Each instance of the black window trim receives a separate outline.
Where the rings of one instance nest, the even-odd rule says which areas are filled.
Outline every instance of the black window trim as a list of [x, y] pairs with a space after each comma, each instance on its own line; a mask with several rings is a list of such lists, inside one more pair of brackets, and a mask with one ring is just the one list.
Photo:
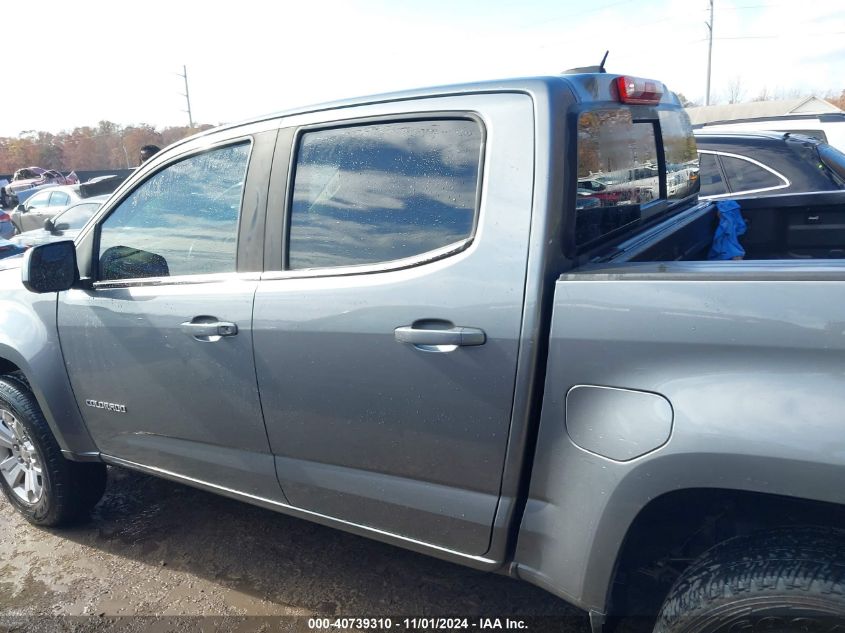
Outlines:
[[[710, 200], [715, 199], [728, 198], [732, 196], [753, 194], [777, 190], [789, 187], [791, 183], [789, 179], [779, 172], [752, 158], [745, 156], [728, 152], [702, 149], [698, 149], [699, 154], [710, 154], [716, 156], [723, 177], [728, 191], [723, 194], [718, 194], [710, 196], [700, 196], [704, 199]], [[731, 181], [721, 163], [721, 157], [725, 156], [749, 162], [769, 172], [781, 180], [782, 184], [776, 186], [746, 190], [734, 191]]]
[[[281, 270], [266, 270], [261, 279], [276, 279], [345, 276], [388, 272], [416, 267], [453, 256], [468, 249], [475, 240], [480, 222], [487, 142], [487, 128], [481, 115], [474, 111], [447, 111], [436, 110], [361, 117], [321, 122], [297, 127], [293, 136], [287, 175], [282, 229]], [[301, 269], [291, 269], [289, 263], [290, 233], [295, 175], [302, 137], [310, 132], [395, 123], [444, 120], [473, 121], [481, 132], [480, 149], [472, 227], [469, 235], [461, 240], [406, 258], [375, 263]]]
[[[254, 133], [242, 136], [231, 137], [175, 156], [158, 166], [130, 189], [121, 193], [120, 199], [115, 201], [103, 215], [98, 218], [93, 230], [92, 270], [93, 276], [91, 283], [94, 290], [103, 289], [148, 286], [179, 285], [198, 283], [209, 283], [239, 278], [250, 278], [259, 274], [255, 272], [238, 272], [239, 245], [242, 226], [244, 196], [255, 144]], [[235, 270], [221, 273], [202, 273], [182, 275], [131, 278], [116, 280], [99, 280], [100, 237], [102, 225], [129, 196], [155, 176], [175, 164], [194, 157], [227, 147], [248, 144], [249, 148], [244, 176], [244, 185], [241, 195], [237, 226]]]
[[730, 189], [729, 184], [720, 159], [717, 153], [710, 151], [699, 149], [696, 150], [699, 155], [699, 168], [700, 166], [700, 155], [703, 153], [713, 156], [713, 161], [721, 179], [721, 183], [725, 191], [725, 194], [713, 194], [711, 195], [699, 193], [699, 197], [706, 200], [719, 195], [730, 195]]

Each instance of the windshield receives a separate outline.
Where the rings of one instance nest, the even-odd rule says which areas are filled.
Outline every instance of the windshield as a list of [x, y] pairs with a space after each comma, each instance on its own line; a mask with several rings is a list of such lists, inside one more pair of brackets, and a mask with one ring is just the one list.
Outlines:
[[101, 203], [83, 203], [72, 207], [57, 216], [54, 221], [56, 228], [62, 230], [80, 230], [94, 214], [99, 207]]

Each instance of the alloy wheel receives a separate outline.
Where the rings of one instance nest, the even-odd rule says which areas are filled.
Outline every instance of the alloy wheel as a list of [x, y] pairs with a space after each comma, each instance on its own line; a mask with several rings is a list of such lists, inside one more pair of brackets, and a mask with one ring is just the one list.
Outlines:
[[24, 503], [31, 505], [37, 504], [43, 495], [44, 481], [41, 456], [21, 423], [12, 412], [7, 409], [0, 408], [0, 474], [16, 497]]

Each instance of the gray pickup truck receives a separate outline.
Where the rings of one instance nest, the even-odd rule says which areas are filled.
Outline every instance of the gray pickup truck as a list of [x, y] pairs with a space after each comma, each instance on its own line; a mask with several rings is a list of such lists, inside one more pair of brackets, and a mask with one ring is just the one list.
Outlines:
[[0, 277], [0, 483], [10, 503], [35, 525], [55, 526], [86, 515], [104, 492], [106, 464], [134, 469], [452, 561], [533, 582], [588, 612], [593, 631], [611, 630], [621, 616], [641, 614], [658, 633], [746, 631], [763, 622], [767, 631], [833, 630], [845, 612], [845, 485], [845, 268], [845, 204], [835, 193], [742, 200], [744, 260], [708, 261], [718, 209], [699, 200], [696, 148], [689, 122], [676, 98], [659, 82], [602, 73], [578, 73], [554, 77], [473, 84], [359, 99], [293, 111], [209, 131], [172, 146], [145, 164], [111, 196], [74, 240], [35, 247]]

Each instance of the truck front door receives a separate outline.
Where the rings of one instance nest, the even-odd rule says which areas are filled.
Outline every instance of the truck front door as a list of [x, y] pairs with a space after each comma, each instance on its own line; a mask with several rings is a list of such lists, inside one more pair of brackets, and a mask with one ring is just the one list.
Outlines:
[[108, 457], [261, 496], [279, 496], [259, 403], [253, 364], [251, 316], [259, 272], [238, 271], [237, 261], [241, 203], [251, 153], [262, 151], [249, 138], [209, 149], [202, 149], [173, 161], [150, 176], [109, 209], [99, 226], [98, 271], [93, 289], [72, 289], [59, 296], [58, 325], [64, 356], [76, 398], [98, 448]]

